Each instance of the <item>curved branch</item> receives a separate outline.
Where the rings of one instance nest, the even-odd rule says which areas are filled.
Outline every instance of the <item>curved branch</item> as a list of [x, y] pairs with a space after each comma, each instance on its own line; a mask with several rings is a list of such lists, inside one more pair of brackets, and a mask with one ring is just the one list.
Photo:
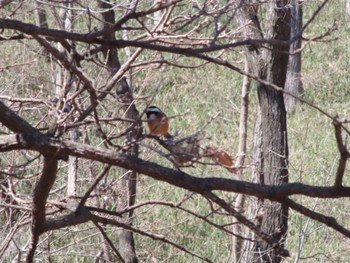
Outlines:
[[177, 248], [182, 251], [207, 262], [213, 262], [206, 258], [201, 257], [201, 256], [194, 253], [172, 241], [161, 235], [152, 234], [141, 230], [124, 223], [108, 218], [103, 217], [92, 214], [89, 210], [82, 206], [80, 206], [77, 211], [60, 217], [47, 219], [44, 230], [45, 232], [57, 229], [64, 227], [85, 223], [91, 221], [95, 223], [99, 223], [111, 225], [123, 228], [129, 230], [133, 232], [150, 238], [156, 240], [158, 240], [171, 245]]
[[334, 186], [339, 187], [343, 184], [342, 183], [344, 174], [346, 166], [346, 161], [347, 163], [348, 158], [350, 158], [350, 154], [346, 147], [346, 146], [343, 141], [342, 134], [342, 123], [338, 116], [337, 115], [334, 119], [333, 123], [335, 130], [335, 136], [339, 153], [340, 153], [339, 165], [338, 165], [336, 177]]
[[91, 213], [91, 220], [95, 222], [99, 222], [103, 224], [108, 224], [124, 228], [133, 232], [141, 235], [146, 236], [154, 240], [158, 240], [164, 243], [165, 243], [169, 244], [186, 253], [192, 256], [200, 259], [206, 262], [214, 262], [210, 260], [210, 259], [202, 257], [201, 256], [174, 242], [166, 238], [165, 236], [161, 235], [152, 234], [133, 227], [128, 224], [121, 223], [111, 219], [102, 217], [100, 216], [92, 215]]
[[350, 237], [350, 231], [339, 224], [334, 217], [326, 216], [320, 213], [318, 213], [307, 208], [299, 204], [288, 198], [283, 201], [283, 203], [284, 203], [294, 210], [308, 217], [324, 224], [332, 228], [347, 237]]
[[113, 26], [96, 31], [83, 34], [77, 33], [69, 33], [64, 30], [50, 29], [33, 25], [33, 24], [24, 23], [20, 21], [16, 20], [6, 19], [0, 19], [0, 28], [17, 30], [29, 35], [39, 35], [51, 37], [53, 39], [68, 39], [77, 41], [81, 41], [89, 43], [94, 39], [98, 37], [104, 36], [121, 29], [122, 25], [126, 23], [128, 20], [135, 19], [139, 18], [163, 9], [178, 2], [180, 0], [175, 0], [163, 5], [159, 4], [158, 6], [152, 7], [147, 10], [138, 12], [131, 12], [127, 14], [117, 21]]
[[226, 211], [232, 215], [237, 219], [237, 221], [244, 225], [254, 232], [254, 233], [268, 244], [270, 245], [272, 249], [276, 250], [276, 253], [284, 257], [288, 257], [290, 256], [289, 251], [283, 248], [283, 245], [281, 245], [279, 240], [276, 239], [270, 235], [266, 233], [261, 230], [260, 226], [256, 225], [245, 217], [240, 213], [236, 211], [233, 207], [228, 204], [222, 199], [212, 193], [207, 193], [203, 195], [208, 198], [210, 200], [214, 202], [224, 209]]
[[33, 198], [32, 211], [32, 220], [31, 243], [29, 251], [26, 260], [27, 263], [31, 263], [34, 259], [34, 255], [39, 239], [40, 235], [44, 232], [44, 227], [46, 219], [46, 205], [48, 196], [51, 189], [55, 181], [58, 167], [58, 162], [56, 158], [50, 155], [44, 157], [44, 164], [42, 174], [34, 190]]
[[[223, 66], [235, 71], [241, 75], [245, 76], [294, 98], [304, 103], [320, 112], [331, 119], [334, 118], [324, 110], [308, 101], [289, 92], [280, 87], [258, 77], [241, 69], [228, 61], [209, 56], [206, 53], [243, 46], [258, 46], [262, 47], [265, 44], [277, 46], [288, 46], [295, 41], [300, 38], [303, 31], [313, 20], [314, 16], [305, 25], [300, 34], [296, 34], [296, 36], [287, 41], [272, 39], [247, 39], [226, 44], [210, 46], [202, 48], [181, 48], [177, 46], [162, 45], [156, 44], [154, 40], [146, 41], [134, 40], [121, 40], [123, 39], [114, 40], [98, 38], [102, 36], [118, 30], [123, 23], [132, 18], [136, 18], [154, 12], [158, 8], [163, 9], [165, 5], [155, 7], [143, 12], [131, 13], [127, 14], [114, 25], [106, 29], [91, 33], [83, 34], [68, 32], [61, 30], [41, 28], [32, 24], [24, 23], [20, 21], [5, 19], [0, 19], [0, 28], [17, 30], [34, 37], [43, 36], [48, 37], [58, 42], [63, 39], [81, 42], [90, 44], [93, 43], [117, 48], [130, 47], [134, 47], [156, 51], [182, 55], [196, 58], [219, 65]], [[325, 0], [321, 6], [314, 12], [317, 14], [329, 0]], [[179, 1], [169, 2], [167, 6], [174, 4]]]
[[277, 201], [284, 197], [295, 195], [303, 195], [311, 197], [328, 198], [350, 197], [350, 187], [318, 186], [313, 186], [300, 183], [291, 183], [279, 185], [268, 185], [248, 182], [225, 178], [212, 177], [204, 178], [192, 176], [184, 172], [165, 167], [149, 161], [144, 160], [111, 150], [78, 143], [67, 140], [60, 140], [47, 137], [43, 135], [39, 136], [31, 134], [17, 134], [15, 135], [8, 135], [0, 136], [0, 152], [4, 152], [17, 149], [24, 149], [37, 151], [43, 154], [56, 154], [64, 156], [70, 155], [86, 159], [98, 161], [102, 163], [114, 165], [146, 175], [160, 181], [166, 182], [175, 186], [186, 189], [193, 192], [201, 194], [215, 190], [219, 190], [244, 194]]

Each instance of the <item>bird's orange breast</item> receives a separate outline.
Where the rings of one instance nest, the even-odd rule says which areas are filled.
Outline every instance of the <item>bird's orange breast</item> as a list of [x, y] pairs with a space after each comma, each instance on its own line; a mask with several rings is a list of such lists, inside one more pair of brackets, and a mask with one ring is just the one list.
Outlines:
[[168, 133], [169, 127], [169, 122], [167, 118], [165, 117], [163, 117], [159, 119], [149, 120], [147, 121], [148, 127], [150, 131], [150, 134], [157, 135], [164, 135]]

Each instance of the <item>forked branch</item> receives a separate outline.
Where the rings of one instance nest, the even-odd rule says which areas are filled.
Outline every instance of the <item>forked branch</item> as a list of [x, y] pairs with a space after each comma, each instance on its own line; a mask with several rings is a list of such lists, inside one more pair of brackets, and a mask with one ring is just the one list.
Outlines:
[[346, 166], [347, 161], [350, 156], [350, 154], [345, 145], [342, 136], [342, 127], [343, 129], [342, 120], [337, 116], [333, 119], [333, 123], [335, 130], [335, 136], [337, 144], [337, 147], [340, 154], [339, 162], [337, 170], [335, 182], [334, 186], [336, 187], [340, 187], [342, 186], [343, 178]]

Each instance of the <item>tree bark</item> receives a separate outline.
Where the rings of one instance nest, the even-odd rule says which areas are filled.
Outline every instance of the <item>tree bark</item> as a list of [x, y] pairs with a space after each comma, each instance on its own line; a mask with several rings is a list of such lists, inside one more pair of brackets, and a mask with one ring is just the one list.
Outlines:
[[[301, 78], [301, 52], [297, 52], [301, 47], [301, 38], [299, 38], [293, 42], [290, 47], [290, 54], [288, 64], [287, 76], [286, 79], [285, 90], [295, 95], [299, 95], [303, 92], [303, 88]], [[299, 2], [299, 0], [293, 0], [291, 4], [291, 38], [295, 37], [300, 31], [302, 27], [302, 18], [303, 14], [302, 10], [302, 6]], [[290, 96], [284, 95], [286, 110], [293, 114], [298, 104], [298, 100]]]
[[44, 156], [44, 163], [42, 173], [36, 186], [33, 193], [32, 213], [31, 234], [31, 241], [30, 248], [27, 255], [26, 259], [26, 263], [30, 263], [34, 261], [34, 256], [39, 240], [40, 236], [44, 231], [44, 226], [46, 222], [46, 205], [49, 193], [55, 181], [58, 167], [58, 162], [55, 156]]
[[[257, 160], [253, 160], [258, 163], [258, 168], [253, 176], [256, 181], [264, 184], [275, 185], [279, 185], [288, 182], [288, 149], [287, 132], [286, 113], [283, 96], [283, 93], [275, 90], [266, 85], [257, 82], [257, 88], [259, 103], [259, 116], [254, 140]], [[288, 1], [276, 1], [266, 4], [266, 22], [263, 33], [258, 19], [257, 6], [249, 5], [248, 0], [245, 5], [239, 11], [240, 18], [242, 22], [246, 22], [251, 21], [252, 23], [246, 27], [244, 33], [246, 37], [257, 38], [272, 38], [276, 40], [289, 40], [290, 36], [290, 11], [287, 7]], [[247, 54], [247, 58], [249, 65], [249, 71], [262, 79], [284, 88], [286, 77], [288, 58], [288, 47], [283, 47], [277, 46], [270, 46], [270, 49], [255, 47], [248, 48]], [[257, 223], [261, 225], [262, 230], [269, 234], [278, 240], [284, 241], [287, 233], [288, 219], [288, 208], [284, 205], [274, 202], [270, 202], [260, 199], [254, 204], [249, 204], [254, 207], [249, 210], [254, 211], [252, 217], [256, 218]], [[280, 262], [282, 258], [269, 248], [265, 242], [259, 241], [251, 248], [255, 252], [246, 254], [246, 262]]]
[[43, 28], [48, 28], [47, 17], [46, 13], [39, 1], [35, 1], [36, 13], [35, 11], [36, 19], [36, 24], [39, 26]]
[[[241, 167], [244, 165], [246, 152], [247, 142], [247, 128], [248, 118], [249, 96], [250, 88], [251, 84], [251, 80], [246, 76], [244, 76], [241, 95], [240, 125], [239, 128], [239, 136], [238, 157], [236, 161], [236, 167]], [[232, 249], [231, 253], [233, 257], [234, 262], [239, 262], [242, 257], [242, 252], [244, 240], [236, 236], [232, 236]], [[243, 213], [244, 209], [245, 196], [241, 194], [238, 194], [235, 201], [235, 207], [238, 212]], [[242, 236], [242, 225], [234, 218], [233, 223], [232, 231], [236, 234]], [[243, 179], [243, 173], [241, 169], [238, 173], [239, 179]], [[248, 71], [249, 69], [247, 60], [245, 60], [245, 70]]]
[[345, 13], [346, 17], [347, 27], [350, 28], [350, 0], [346, 0]]
[[[54, 88], [55, 92], [54, 96], [60, 98], [60, 99], [65, 97], [65, 94], [67, 94], [73, 84], [73, 77], [71, 73], [59, 63], [56, 63], [55, 89]], [[69, 156], [68, 161], [67, 191], [67, 196], [71, 197], [76, 195], [76, 186], [78, 167], [78, 158], [73, 156]], [[66, 0], [65, 6], [68, 8], [62, 8], [59, 13], [60, 25], [62, 29], [71, 32], [73, 29], [74, 14], [71, 8], [73, 4]], [[77, 142], [79, 137], [78, 128], [74, 128], [69, 131], [70, 139], [73, 141]], [[67, 51], [59, 42], [57, 48], [62, 54], [65, 53], [68, 57]], [[74, 122], [74, 119], [72, 116], [69, 119], [70, 124]], [[62, 108], [61, 111], [68, 111], [64, 108]], [[61, 106], [64, 107], [68, 107], [65, 105]], [[59, 105], [60, 109], [61, 105]]]
[[[131, 206], [135, 203], [136, 191], [136, 185], [137, 173], [132, 171], [124, 170], [122, 179], [119, 182], [118, 189], [119, 197], [118, 195], [117, 209], [123, 210], [126, 207]], [[129, 85], [125, 76], [118, 82], [117, 86], [116, 93], [123, 106], [124, 114], [125, 118], [137, 121], [139, 118], [139, 114], [134, 103], [131, 87]], [[126, 263], [134, 263], [138, 262], [135, 249], [133, 234], [130, 230], [123, 229], [118, 232], [119, 245], [120, 253]], [[127, 135], [127, 141], [131, 145], [126, 154], [137, 158], [139, 149], [138, 145], [132, 142], [136, 140], [141, 135], [142, 129], [142, 125], [140, 121]], [[121, 67], [117, 48], [105, 49], [105, 55], [107, 59], [107, 65], [111, 73], [111, 76], [115, 74]], [[100, 7], [109, 11], [107, 11], [102, 13], [104, 21], [106, 22], [106, 26], [114, 24], [115, 20], [115, 14], [108, 1], [99, 1]], [[133, 211], [131, 211], [123, 216], [122, 223], [132, 224]], [[115, 40], [114, 34], [110, 34], [104, 38]], [[127, 129], [130, 124], [126, 124]]]

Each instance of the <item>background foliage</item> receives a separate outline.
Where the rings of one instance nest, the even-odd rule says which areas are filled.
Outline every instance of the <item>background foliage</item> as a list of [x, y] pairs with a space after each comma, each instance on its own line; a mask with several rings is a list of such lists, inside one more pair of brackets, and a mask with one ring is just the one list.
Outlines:
[[[171, 124], [172, 132], [178, 131], [182, 135], [195, 131], [204, 125], [211, 116], [221, 113], [206, 129], [205, 143], [223, 146], [229, 153], [236, 153], [238, 141], [238, 129], [240, 94], [242, 76], [222, 67], [208, 64], [197, 68], [176, 68], [165, 65], [160, 68], [154, 67], [133, 71], [133, 81], [135, 89], [135, 97], [154, 96], [154, 103], [166, 111], [169, 116], [188, 112], [185, 116], [172, 119]], [[338, 29], [330, 38], [335, 39], [328, 42], [304, 42], [302, 69], [303, 97], [332, 115], [348, 116], [349, 106], [349, 76], [348, 71], [350, 64], [349, 34], [344, 15], [345, 0], [330, 1], [305, 34], [319, 35], [336, 22]], [[306, 105], [301, 105], [296, 114], [288, 115], [288, 124], [290, 155], [290, 182], [300, 182], [316, 185], [330, 185], [335, 175], [334, 169], [338, 156], [331, 120]], [[230, 240], [229, 236], [182, 211], [163, 205], [150, 204], [137, 210], [134, 225], [140, 229], [161, 235], [180, 243], [197, 253], [220, 262], [226, 262], [230, 249]], [[51, 86], [54, 63], [33, 40], [0, 42], [0, 70], [1, 96], [40, 98], [48, 100], [53, 93]], [[320, 224], [290, 211], [288, 246], [292, 255], [284, 262], [346, 262], [349, 257], [349, 240]], [[64, 262], [91, 262], [96, 252], [95, 248], [102, 242], [98, 232], [90, 223], [75, 227], [52, 232], [42, 237], [39, 256], [43, 261]], [[231, 217], [210, 215], [210, 208], [207, 202], [198, 196], [150, 178], [139, 175], [137, 203], [156, 200], [174, 204], [188, 197], [183, 205], [199, 214], [206, 215], [219, 224], [230, 224]], [[173, 247], [136, 234], [137, 253], [141, 262], [198, 262]], [[332, 213], [344, 226], [349, 227], [348, 210], [350, 203], [348, 199], [328, 200], [295, 197], [300, 203], [321, 213]], [[17, 168], [16, 173], [21, 180], [13, 179], [13, 186], [19, 198], [25, 199], [32, 192], [40, 166], [38, 160]], [[18, 110], [21, 116], [39, 127], [45, 127], [48, 107], [19, 107], [17, 103], [13, 110]], [[233, 176], [221, 167], [197, 164], [194, 168], [185, 168], [187, 172], [202, 176]], [[91, 180], [88, 175], [89, 169], [102, 169], [90, 161], [80, 160], [79, 190], [82, 194]], [[59, 200], [64, 197], [65, 185], [66, 163], [62, 162], [60, 172], [53, 188], [51, 200]], [[20, 160], [22, 164], [36, 153], [23, 151], [1, 155], [1, 166]], [[112, 190], [121, 173], [114, 167], [99, 188], [101, 194]], [[249, 116], [249, 146], [251, 146], [256, 109], [255, 89], [251, 93], [251, 104]], [[170, 163], [144, 147], [141, 152], [142, 157], [173, 167]], [[304, 16], [306, 21], [320, 1], [304, 1]], [[91, 66], [90, 72], [98, 82], [106, 77], [101, 68]], [[28, 240], [29, 230], [26, 226], [15, 241], [22, 246]], [[93, 129], [84, 131], [84, 136], [95, 143], [101, 140]], [[183, 65], [194, 65], [202, 62], [186, 58], [175, 58]], [[112, 101], [103, 105], [102, 111], [117, 111]], [[123, 128], [117, 124], [105, 127], [108, 131], [117, 133]], [[85, 30], [85, 21], [77, 15], [77, 29]], [[31, 12], [19, 14], [27, 22], [34, 22]], [[109, 207], [114, 207], [114, 200], [95, 199]], [[12, 254], [4, 254], [5, 261], [14, 257], [16, 250], [12, 248]], [[107, 227], [108, 234], [112, 237], [117, 228]], [[250, 180], [249, 166], [244, 173], [244, 180]], [[145, 102], [141, 100], [136, 105], [141, 110], [146, 106]], [[220, 193], [234, 200], [235, 193]], [[0, 242], [9, 234], [2, 230]], [[0, 222], [9, 216], [0, 213]], [[243, 66], [241, 58], [237, 57], [237, 65]], [[21, 218], [23, 214], [17, 213], [12, 218]], [[252, 161], [248, 153], [247, 165]], [[57, 18], [49, 17], [53, 24]], [[1, 133], [7, 132], [0, 126]]]

